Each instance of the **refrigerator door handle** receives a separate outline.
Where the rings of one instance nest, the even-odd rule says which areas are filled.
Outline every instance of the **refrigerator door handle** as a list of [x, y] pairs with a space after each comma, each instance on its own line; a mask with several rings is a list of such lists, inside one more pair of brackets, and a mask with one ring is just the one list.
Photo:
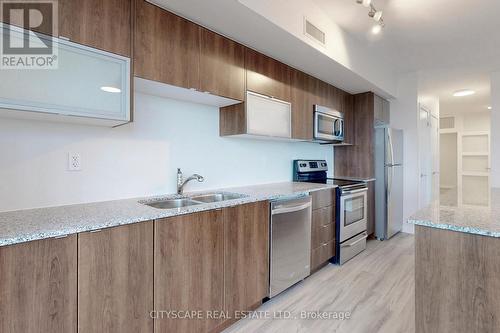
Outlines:
[[387, 223], [389, 224], [391, 220], [391, 207], [390, 207], [392, 200], [392, 189], [393, 185], [394, 167], [386, 167], [387, 176], [386, 189], [386, 205]]
[[387, 129], [387, 136], [388, 152], [390, 157], [388, 163], [386, 164], [392, 165], [390, 166], [394, 165], [394, 155], [393, 142], [392, 138], [391, 129]]

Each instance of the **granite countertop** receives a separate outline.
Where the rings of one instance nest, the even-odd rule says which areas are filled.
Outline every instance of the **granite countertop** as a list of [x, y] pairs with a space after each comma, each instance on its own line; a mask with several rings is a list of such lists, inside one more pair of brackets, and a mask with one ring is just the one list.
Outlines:
[[490, 200], [484, 200], [491, 203], [487, 206], [459, 205], [444, 205], [438, 199], [428, 207], [418, 212], [409, 219], [408, 222], [417, 225], [460, 232], [500, 238], [500, 189], [490, 189]]
[[181, 197], [176, 195], [170, 195], [110, 201], [34, 209], [5, 212], [0, 212], [0, 246], [10, 245], [24, 242], [61, 236], [139, 222], [175, 216], [265, 200], [273, 200], [290, 197], [306, 195], [314, 191], [337, 187], [333, 185], [290, 182], [268, 184], [212, 190], [208, 191], [185, 193], [186, 196], [215, 192], [237, 193], [247, 196], [242, 198], [213, 203], [207, 203], [179, 208], [167, 209], [159, 209], [144, 205], [138, 202], [155, 201], [163, 199]]

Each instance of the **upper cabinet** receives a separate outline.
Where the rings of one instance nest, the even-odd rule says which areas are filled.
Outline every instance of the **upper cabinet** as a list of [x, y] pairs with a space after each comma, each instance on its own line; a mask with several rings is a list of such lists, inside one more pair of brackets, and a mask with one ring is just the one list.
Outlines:
[[245, 50], [244, 46], [224, 37], [206, 29], [202, 28], [201, 33], [201, 48], [200, 71], [200, 89], [205, 92], [209, 92], [216, 95], [238, 100], [243, 101], [245, 94], [245, 62], [244, 60]]
[[[1, 70], [0, 91], [0, 115], [19, 118], [42, 119], [72, 122], [83, 122], [97, 125], [114, 126], [128, 122], [130, 118], [130, 59], [122, 56], [99, 50], [68, 41], [59, 40], [56, 48], [57, 52], [57, 64], [53, 67], [35, 70], [23, 69]], [[23, 29], [11, 27], [10, 38], [22, 44], [24, 37]], [[30, 43], [38, 43], [38, 37], [30, 35]]]
[[298, 70], [292, 69], [291, 80], [291, 93], [292, 115], [292, 139], [313, 140], [313, 119], [314, 115], [313, 110], [313, 106], [316, 101], [314, 97], [314, 78]]
[[141, 78], [159, 82], [178, 87], [196, 90], [231, 99], [243, 101], [245, 89], [244, 46], [197, 25], [187, 20], [142, 0], [137, 0], [134, 45], [134, 69], [135, 75]]
[[247, 79], [247, 90], [279, 99], [285, 101], [290, 101], [291, 97], [290, 81], [291, 79], [291, 68], [288, 66], [280, 62], [249, 48], [246, 48], [245, 59]]
[[134, 43], [134, 74], [139, 77], [190, 89], [200, 90], [200, 39], [201, 29], [198, 25], [142, 0], [136, 0], [136, 13]]
[[130, 57], [131, 53], [132, 0], [87, 0], [83, 1], [73, 0], [59, 0], [58, 5], [59, 15], [58, 19], [59, 25], [59, 36], [67, 38], [74, 42], [86, 45], [95, 48], [118, 54], [123, 56]]

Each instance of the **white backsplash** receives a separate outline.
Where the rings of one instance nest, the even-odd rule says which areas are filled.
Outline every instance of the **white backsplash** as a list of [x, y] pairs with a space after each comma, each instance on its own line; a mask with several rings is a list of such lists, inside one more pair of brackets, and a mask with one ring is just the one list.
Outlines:
[[[114, 129], [79, 125], [20, 120], [0, 119], [0, 211], [33, 208], [174, 193], [176, 189], [176, 168], [180, 167], [185, 174], [198, 173], [205, 177], [205, 183], [190, 182], [186, 187], [186, 191], [286, 181], [292, 180], [292, 160], [298, 158], [326, 159], [333, 170], [333, 147], [307, 143], [295, 143], [219, 137], [219, 125], [218, 108], [189, 103], [136, 93], [134, 122]], [[80, 154], [82, 171], [67, 171], [69, 152]]]

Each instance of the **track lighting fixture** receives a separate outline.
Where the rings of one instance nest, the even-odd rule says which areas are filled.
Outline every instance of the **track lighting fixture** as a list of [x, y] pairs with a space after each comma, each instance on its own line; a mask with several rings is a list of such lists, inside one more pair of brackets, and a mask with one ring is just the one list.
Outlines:
[[381, 32], [382, 28], [385, 27], [385, 23], [383, 19], [383, 12], [375, 8], [372, 2], [372, 0], [356, 0], [357, 3], [362, 5], [365, 7], [369, 8], [368, 16], [374, 19], [377, 23], [377, 25], [372, 28], [372, 32], [373, 34], [377, 34]]

